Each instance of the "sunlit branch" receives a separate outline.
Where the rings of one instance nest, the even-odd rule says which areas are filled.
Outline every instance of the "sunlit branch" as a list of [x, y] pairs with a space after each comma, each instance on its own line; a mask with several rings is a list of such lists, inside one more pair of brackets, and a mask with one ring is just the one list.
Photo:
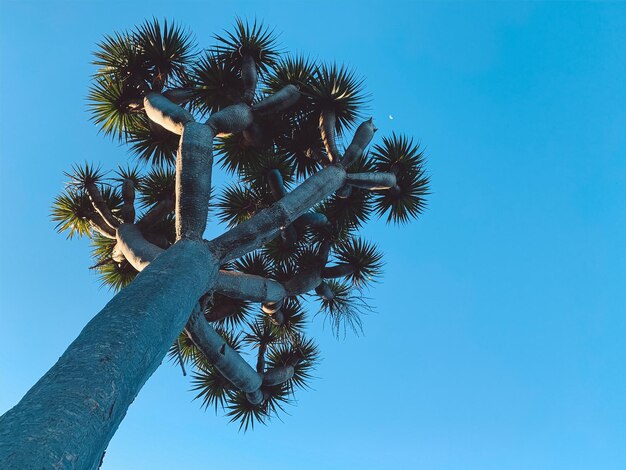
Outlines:
[[110, 239], [115, 239], [115, 230], [110, 227], [104, 220], [100, 214], [94, 210], [87, 215], [87, 219], [91, 227], [103, 236]]
[[339, 161], [340, 155], [336, 143], [336, 116], [334, 111], [322, 111], [320, 115], [319, 124], [320, 134], [326, 150], [328, 157], [331, 162], [335, 162]]
[[373, 137], [375, 129], [372, 118], [359, 126], [351, 143], [341, 165], [330, 165], [321, 170], [310, 177], [292, 191], [268, 208], [261, 211], [214, 240], [218, 256], [225, 260], [231, 260], [242, 256], [249, 252], [259, 248], [272, 239], [282, 230], [311, 208], [342, 187], [346, 181], [346, 173], [343, 166], [361, 157], [362, 153]]
[[110, 233], [110, 229], [105, 229], [106, 225], [103, 226], [99, 225], [92, 220], [88, 219], [89, 224], [92, 229], [96, 232], [103, 236], [103, 237], [111, 239], [116, 239], [115, 235]]
[[119, 222], [112, 213], [96, 184], [90, 182], [85, 185], [85, 189], [88, 195], [93, 207], [97, 213], [101, 216], [103, 220], [111, 229], [115, 230], [119, 226]]
[[114, 252], [114, 259], [119, 259], [119, 256], [116, 256], [116, 252], [121, 253], [126, 260], [138, 271], [142, 271], [146, 267], [159, 255], [165, 250], [147, 241], [137, 226], [138, 225], [122, 223], [117, 230], [117, 243]]
[[175, 134], [182, 135], [185, 124], [194, 121], [193, 115], [180, 106], [174, 103], [162, 95], [154, 92], [146, 93], [144, 100], [144, 108], [147, 116], [155, 123]]

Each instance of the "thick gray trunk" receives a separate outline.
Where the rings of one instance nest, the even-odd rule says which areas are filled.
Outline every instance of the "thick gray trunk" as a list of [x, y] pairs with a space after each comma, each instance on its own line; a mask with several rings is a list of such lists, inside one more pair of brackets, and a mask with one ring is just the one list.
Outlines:
[[0, 469], [76, 468], [85, 469], [96, 469], [107, 445], [140, 389], [156, 369], [184, 326], [202, 294], [211, 288], [217, 274], [218, 263], [205, 244], [198, 241], [183, 240], [172, 247], [136, 277], [133, 283], [116, 295], [87, 325], [58, 361], [31, 389], [16, 406], [0, 417]]
[[[246, 392], [252, 392], [258, 389], [261, 383], [261, 378], [241, 356], [226, 344], [224, 340], [209, 324], [202, 313], [200, 306], [197, 302], [185, 328], [187, 334], [198, 348], [216, 368], [238, 388]], [[231, 273], [227, 271], [220, 271], [211, 285], [211, 289], [201, 293], [198, 297], [214, 290], [221, 291], [227, 295], [242, 299], [241, 293], [232, 287], [240, 287], [252, 295], [265, 295], [273, 298], [279, 296], [281, 300], [284, 296], [284, 290], [278, 282], [256, 276], [247, 275], [242, 273]], [[123, 240], [125, 235], [124, 255], [131, 265], [139, 271], [144, 270], [158, 255], [164, 251], [146, 241], [142, 236], [137, 227], [122, 223], [121, 230]], [[242, 277], [239, 281], [234, 278], [238, 277]]]

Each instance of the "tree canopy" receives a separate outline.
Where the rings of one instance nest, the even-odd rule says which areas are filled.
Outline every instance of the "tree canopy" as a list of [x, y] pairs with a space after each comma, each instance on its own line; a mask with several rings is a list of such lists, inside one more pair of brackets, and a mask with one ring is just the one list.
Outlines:
[[[191, 374], [192, 389], [205, 408], [221, 409], [244, 430], [279, 413], [297, 389], [307, 387], [320, 352], [305, 330], [312, 315], [328, 321], [337, 335], [361, 330], [361, 313], [369, 308], [361, 292], [380, 278], [384, 257], [375, 242], [362, 235], [368, 220], [378, 217], [392, 224], [406, 224], [423, 213], [429, 189], [423, 150], [411, 137], [394, 134], [382, 138], [368, 153], [350, 152], [350, 143], [368, 100], [363, 79], [351, 67], [335, 63], [321, 63], [305, 55], [289, 54], [281, 48], [273, 31], [261, 23], [237, 20], [233, 29], [214, 35], [215, 45], [200, 50], [190, 32], [176, 23], [152, 19], [131, 30], [106, 36], [95, 51], [93, 82], [88, 96], [91, 119], [104, 136], [126, 144], [134, 160], [108, 173], [91, 163], [74, 165], [68, 173], [68, 185], [55, 200], [51, 214], [59, 232], [91, 239], [93, 267], [103, 284], [117, 291], [131, 283], [139, 271], [117, 251], [116, 229], [124, 222], [134, 223], [148, 242], [165, 250], [176, 242], [176, 163], [181, 137], [150, 119], [146, 111], [145, 97], [154, 92], [181, 106], [199, 122], [238, 103], [256, 106], [254, 123], [241, 132], [218, 133], [214, 146], [219, 165], [232, 179], [227, 186], [211, 193], [209, 217], [227, 228], [235, 227], [272, 205], [321, 169], [339, 163], [350, 169], [346, 185], [289, 224], [260, 249], [225, 262], [220, 270], [257, 276], [283, 284], [289, 295], [277, 302], [258, 302], [216, 291], [201, 298], [202, 313], [235, 352], [254, 354], [258, 373], [289, 369], [288, 380], [264, 380], [262, 402], [254, 403], [225, 376], [183, 331], [172, 347], [169, 355]], [[284, 102], [278, 113], [266, 111], [277, 102]]]

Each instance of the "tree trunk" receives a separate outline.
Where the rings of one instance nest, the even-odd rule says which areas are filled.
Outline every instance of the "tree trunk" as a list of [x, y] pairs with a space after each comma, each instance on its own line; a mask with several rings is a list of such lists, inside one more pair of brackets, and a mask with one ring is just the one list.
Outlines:
[[97, 468], [106, 447], [140, 389], [156, 369], [186, 323], [201, 295], [210, 290], [216, 279], [219, 263], [204, 241], [182, 240], [161, 255], [136, 277], [133, 283], [116, 295], [87, 325], [58, 361], [29, 391], [16, 406], [0, 417], [0, 469], [63, 468], [89, 469]]

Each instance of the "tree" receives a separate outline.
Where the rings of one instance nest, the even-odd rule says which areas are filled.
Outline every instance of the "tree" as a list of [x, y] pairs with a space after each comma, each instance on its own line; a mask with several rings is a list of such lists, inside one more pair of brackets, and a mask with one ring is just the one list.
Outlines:
[[[238, 21], [233, 31], [216, 36], [217, 45], [199, 54], [189, 32], [174, 24], [153, 20], [131, 30], [104, 37], [95, 55], [96, 70], [89, 96], [92, 119], [105, 135], [128, 144], [142, 166], [124, 166], [109, 174], [90, 164], [75, 165], [68, 174], [69, 184], [54, 202], [52, 216], [60, 232], [92, 239], [94, 268], [106, 285], [120, 291], [87, 325], [54, 366], [32, 388], [17, 405], [0, 418], [0, 460], [3, 468], [95, 468], [101, 461], [107, 445], [137, 393], [168, 353], [186, 370], [192, 368], [194, 389], [205, 406], [225, 409], [227, 415], [245, 429], [277, 413], [298, 387], [305, 387], [319, 352], [314, 342], [304, 335], [307, 308], [316, 302], [337, 333], [360, 329], [359, 311], [367, 307], [359, 292], [379, 276], [383, 259], [375, 244], [358, 237], [360, 229], [373, 214], [400, 225], [421, 214], [429, 188], [421, 149], [408, 138], [394, 134], [365, 152], [376, 130], [371, 118], [357, 125], [365, 98], [362, 79], [344, 65], [318, 63], [303, 56], [280, 55], [273, 33], [261, 24]], [[211, 178], [214, 150], [222, 167], [238, 181], [213, 196]], [[228, 229], [212, 241], [203, 239], [210, 209]], [[256, 365], [252, 367], [239, 354], [245, 349], [255, 351]], [[348, 146], [340, 144], [351, 135]]]

